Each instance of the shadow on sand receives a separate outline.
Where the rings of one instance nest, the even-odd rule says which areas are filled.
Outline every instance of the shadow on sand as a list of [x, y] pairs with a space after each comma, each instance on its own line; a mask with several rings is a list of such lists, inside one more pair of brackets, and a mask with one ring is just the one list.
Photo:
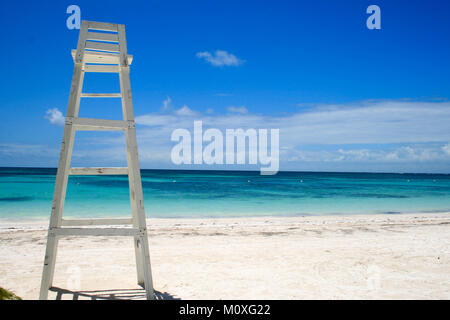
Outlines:
[[[50, 291], [56, 292], [56, 300], [62, 300], [64, 294], [64, 299], [69, 299], [76, 300], [80, 299], [103, 300], [146, 300], [145, 289], [116, 289], [104, 290], [82, 291], [73, 291], [56, 287], [51, 287]], [[160, 292], [155, 290], [156, 300], [180, 300], [180, 298], [177, 298], [166, 292]]]

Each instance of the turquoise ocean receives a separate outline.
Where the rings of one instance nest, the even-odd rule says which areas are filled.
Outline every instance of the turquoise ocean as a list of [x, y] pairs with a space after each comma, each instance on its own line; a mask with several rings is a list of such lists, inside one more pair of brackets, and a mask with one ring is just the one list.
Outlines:
[[[146, 213], [147, 217], [164, 218], [176, 218], [267, 216], [336, 215], [423, 212], [450, 212], [450, 175], [440, 174], [350, 173], [300, 172], [281, 172], [272, 176], [261, 176], [258, 171], [206, 171], [162, 170], [142, 170], [142, 180]], [[50, 214], [56, 172], [55, 168], [0, 168], [0, 219], [21, 219], [48, 218]], [[106, 217], [117, 216], [125, 217], [130, 215], [130, 206], [127, 176], [70, 176], [69, 180], [64, 215], [72, 217]]]

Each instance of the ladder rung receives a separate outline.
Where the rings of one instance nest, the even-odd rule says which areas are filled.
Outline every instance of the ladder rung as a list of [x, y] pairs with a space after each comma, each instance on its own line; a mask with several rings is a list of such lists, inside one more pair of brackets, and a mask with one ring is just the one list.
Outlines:
[[88, 31], [86, 40], [102, 41], [109, 42], [119, 42], [118, 35], [119, 34], [109, 33], [89, 32]]
[[[99, 119], [87, 118], [72, 118], [72, 124], [77, 130], [92, 131], [102, 130], [108, 131], [125, 130], [129, 128], [130, 126], [134, 126], [134, 121], [114, 120]], [[70, 124], [70, 118], [67, 117], [65, 122]]]
[[98, 98], [120, 98], [122, 97], [121, 93], [81, 93], [81, 97]]
[[119, 66], [117, 65], [85, 65], [84, 71], [86, 72], [90, 72], [109, 73], [119, 73]]
[[[120, 60], [120, 55], [118, 54], [113, 53], [101, 52], [85, 51], [84, 54], [84, 62], [87, 63], [111, 64], [119, 64]], [[130, 66], [133, 59], [133, 55], [127, 55], [128, 63]], [[71, 53], [74, 61], [75, 61], [76, 50], [72, 49]]]
[[88, 29], [98, 30], [103, 31], [107, 31], [118, 32], [118, 25], [116, 24], [99, 22], [91, 21], [87, 21], [88, 25]]
[[79, 219], [75, 220], [69, 219], [62, 219], [62, 226], [85, 226], [104, 225], [120, 225], [131, 224], [133, 223], [132, 219], [128, 218], [122, 219], [124, 218], [116, 218], [114, 219]]
[[135, 228], [54, 228], [49, 231], [56, 236], [139, 236], [140, 234], [139, 230]]
[[97, 42], [92, 42], [90, 41], [85, 43], [85, 49], [94, 50], [104, 51], [115, 52], [120, 52], [120, 50], [119, 45], [111, 43]]
[[81, 167], [77, 168], [70, 168], [70, 170], [69, 174], [72, 175], [128, 175], [128, 171], [129, 172], [127, 167], [109, 167], [105, 168], [93, 167]]

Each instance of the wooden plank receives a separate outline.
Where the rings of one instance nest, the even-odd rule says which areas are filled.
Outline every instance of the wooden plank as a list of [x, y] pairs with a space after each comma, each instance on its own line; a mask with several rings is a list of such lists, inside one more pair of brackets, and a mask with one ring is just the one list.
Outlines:
[[85, 49], [94, 50], [112, 52], [120, 52], [119, 46], [118, 44], [108, 43], [96, 42], [86, 41]]
[[71, 119], [66, 117], [66, 121], [72, 121], [73, 126], [76, 130], [91, 131], [103, 130], [110, 131], [123, 130], [128, 129], [130, 125], [131, 125], [129, 121], [117, 120], [96, 119], [90, 118], [75, 118]]
[[[129, 175], [129, 193], [134, 227], [138, 227], [141, 225], [141, 221], [138, 217], [137, 202], [136, 204], [135, 194], [133, 169], [134, 165], [130, 154], [130, 147], [128, 144], [128, 136], [127, 131], [125, 132], [127, 144], [127, 162], [131, 171]], [[148, 279], [144, 277], [144, 269], [146, 268], [146, 264], [144, 261], [144, 257], [142, 247], [142, 243], [139, 237], [135, 237], [134, 240], [135, 253], [137, 273], [137, 280], [138, 284], [145, 287], [145, 283]], [[119, 37], [121, 53], [120, 52], [121, 57], [126, 57], [127, 53], [127, 49], [125, 33], [125, 29], [122, 24], [118, 29], [119, 33]], [[129, 89], [131, 92], [131, 88], [125, 88], [124, 85], [122, 69], [123, 65], [128, 67], [127, 61], [121, 60], [120, 67], [120, 73], [119, 73], [121, 92], [122, 94]], [[125, 120], [130, 119], [135, 119], [132, 117], [128, 119], [127, 105], [124, 101], [124, 95], [122, 98], [122, 105], [123, 117]], [[147, 281], [147, 294], [149, 286]]]
[[130, 218], [116, 218], [114, 219], [79, 219], [75, 220], [69, 219], [63, 219], [62, 222], [62, 226], [84, 226], [105, 225], [121, 225], [132, 224], [132, 219]]
[[58, 246], [58, 240], [56, 236], [50, 233], [50, 230], [47, 236], [46, 253], [45, 251], [43, 271], [39, 296], [39, 300], [48, 300], [48, 291], [52, 285], [56, 259], [57, 252]]
[[[51, 217], [50, 218], [46, 249], [40, 289], [39, 299], [44, 300], [48, 299], [48, 290], [52, 285], [58, 245], [58, 239], [51, 232], [52, 229], [60, 226], [61, 224], [67, 187], [68, 175], [71, 160], [75, 131], [72, 125], [66, 123], [64, 128], [63, 141], [62, 141], [53, 197]], [[75, 63], [66, 115], [69, 117], [78, 117], [81, 90], [83, 85], [84, 73], [82, 65], [84, 57], [84, 47], [87, 30], [87, 22], [82, 21], [77, 47], [77, 49], [73, 54], [73, 58]]]
[[86, 98], [120, 98], [122, 97], [121, 93], [83, 93], [82, 92], [81, 97]]
[[116, 24], [100, 22], [91, 21], [87, 21], [88, 25], [88, 29], [96, 30], [105, 31], [117, 32], [118, 28], [118, 25]]
[[79, 168], [71, 168], [69, 174], [72, 175], [128, 175], [128, 168], [124, 167], [125, 168], [119, 167], [100, 168], [86, 167], [81, 167]]
[[[143, 282], [146, 292], [146, 297], [150, 300], [155, 299], [152, 276], [148, 238], [147, 233], [145, 213], [139, 162], [136, 133], [136, 129], [134, 126], [125, 131], [127, 146], [127, 159], [129, 170], [130, 199], [132, 204], [132, 209], [134, 224], [143, 232], [139, 237], [135, 237], [136, 261], [138, 277], [138, 283]], [[134, 115], [132, 101], [131, 88], [129, 76], [129, 68], [125, 30], [125, 26], [121, 24], [118, 27], [120, 47], [120, 82], [122, 97], [122, 107], [124, 120], [130, 121], [134, 121]]]
[[[108, 64], [119, 64], [120, 56], [120, 55], [112, 53], [103, 52], [99, 52], [87, 51], [85, 52], [84, 53], [84, 62], [87, 63]], [[127, 57], [128, 61], [129, 66], [130, 65], [133, 59], [133, 55], [128, 55]], [[71, 53], [74, 60], [75, 62], [75, 58], [76, 50], [72, 50]]]
[[119, 71], [119, 67], [116, 65], [85, 65], [84, 67], [85, 72], [89, 72], [108, 73], [118, 73]]
[[83, 62], [85, 49], [86, 36], [88, 31], [87, 28], [87, 22], [83, 21], [82, 20], [82, 25], [80, 31], [78, 40], [76, 52], [72, 53], [74, 62], [75, 64]]
[[110, 33], [89, 32], [88, 32], [86, 40], [102, 41], [109, 42], [118, 42], [118, 34]]
[[135, 228], [55, 228], [49, 231], [57, 237], [72, 236], [135, 236], [140, 234], [139, 230]]

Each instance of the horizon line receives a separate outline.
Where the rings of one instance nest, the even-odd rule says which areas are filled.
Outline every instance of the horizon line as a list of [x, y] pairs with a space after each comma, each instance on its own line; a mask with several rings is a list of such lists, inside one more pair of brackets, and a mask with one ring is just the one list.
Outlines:
[[[304, 170], [300, 171], [292, 170], [280, 170], [276, 173], [340, 173], [349, 173], [356, 174], [354, 173], [365, 174], [412, 174], [435, 175], [450, 175], [450, 173], [438, 172], [411, 172], [407, 171], [403, 172], [396, 172], [374, 171], [324, 171]], [[258, 170], [229, 169], [188, 169], [160, 168], [140, 168], [140, 170], [163, 171], [200, 171], [223, 172], [261, 172]], [[0, 170], [3, 169], [13, 168], [18, 169], [53, 169], [57, 170], [57, 167], [40, 167], [8, 166], [0, 166]]]

